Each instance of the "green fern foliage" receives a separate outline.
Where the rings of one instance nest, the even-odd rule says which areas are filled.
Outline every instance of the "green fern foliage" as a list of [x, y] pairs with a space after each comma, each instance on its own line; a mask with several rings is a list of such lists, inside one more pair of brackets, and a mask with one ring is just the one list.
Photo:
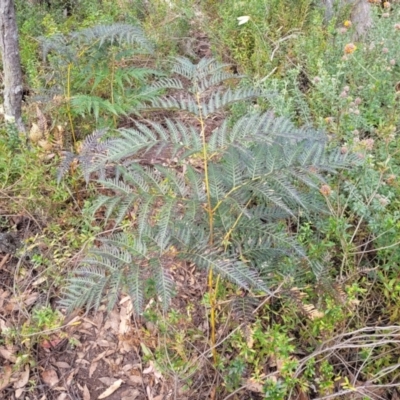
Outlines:
[[115, 23], [111, 25], [99, 25], [63, 35], [61, 34], [40, 38], [45, 63], [44, 70], [48, 69], [48, 73], [43, 76], [47, 83], [46, 92], [52, 96], [58, 96], [66, 107], [65, 111], [69, 116], [70, 121], [75, 117], [86, 116], [94, 116], [94, 124], [99, 127], [110, 126], [116, 127], [116, 118], [137, 112], [140, 104], [144, 102], [153, 100], [160, 92], [159, 87], [150, 85], [151, 77], [163, 75], [158, 71], [143, 65], [143, 59], [152, 55], [154, 49], [152, 44], [145, 36], [141, 28], [130, 24]]
[[105, 295], [110, 306], [115, 303], [118, 290], [123, 290], [131, 295], [136, 311], [140, 312], [144, 304], [146, 279], [151, 277], [155, 282], [157, 296], [165, 308], [169, 305], [174, 289], [170, 266], [177, 265], [183, 268], [189, 263], [213, 272], [247, 290], [272, 294], [276, 275], [285, 275], [287, 271], [308, 269], [311, 274], [316, 268], [288, 229], [288, 221], [295, 221], [300, 216], [310, 218], [326, 211], [319, 189], [325, 182], [326, 175], [358, 163], [355, 158], [338, 150], [327, 151], [325, 135], [312, 129], [294, 127], [291, 123], [268, 112], [246, 115], [232, 124], [226, 118], [217, 129], [207, 133], [207, 118], [236, 101], [254, 99], [262, 94], [256, 89], [222, 89], [221, 83], [239, 78], [229, 72], [228, 66], [206, 58], [196, 65], [180, 57], [173, 66], [173, 78], [159, 81], [157, 88], [166, 89], [174, 85], [174, 92], [181, 88], [183, 95], [166, 96], [151, 102], [147, 109], [178, 110], [188, 115], [185, 121], [168, 118], [157, 122], [146, 120], [137, 122], [134, 128], [120, 130], [116, 137], [103, 141], [104, 134], [95, 134], [84, 143], [81, 165], [87, 178], [95, 179], [102, 193], [93, 207], [93, 213], [102, 212], [117, 225], [125, 220], [122, 234], [103, 239], [100, 247], [92, 250], [71, 279], [65, 294], [64, 305], [71, 309], [82, 306], [97, 307]]
[[40, 40], [42, 45], [43, 55], [45, 57], [51, 52], [62, 54], [66, 57], [70, 56], [70, 61], [76, 60], [77, 55], [75, 49], [84, 46], [94, 46], [101, 47], [107, 44], [108, 45], [116, 44], [120, 46], [125, 45], [136, 46], [151, 54], [154, 50], [152, 44], [145, 36], [141, 28], [129, 24], [117, 23], [110, 25], [97, 25], [93, 27], [73, 32], [68, 35], [57, 34], [50, 37], [41, 37]]

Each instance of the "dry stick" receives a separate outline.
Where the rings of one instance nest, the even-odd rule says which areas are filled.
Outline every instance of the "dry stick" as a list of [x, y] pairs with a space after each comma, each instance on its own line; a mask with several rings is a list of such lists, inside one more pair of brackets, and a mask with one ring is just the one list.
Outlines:
[[[339, 392], [321, 397], [316, 398], [315, 400], [327, 400], [331, 399], [348, 394], [353, 394], [358, 393], [362, 395], [364, 394], [360, 389], [368, 390], [372, 386], [374, 389], [387, 388], [399, 387], [400, 384], [383, 384], [381, 385], [368, 385], [360, 386], [346, 390], [343, 390]], [[382, 398], [382, 400], [387, 400], [384, 398]]]
[[[304, 365], [311, 359], [328, 352], [332, 353], [336, 350], [354, 348], [368, 348], [375, 347], [379, 345], [387, 344], [396, 342], [400, 344], [400, 326], [375, 326], [373, 327], [366, 327], [350, 332], [346, 332], [336, 336], [321, 344], [320, 348], [316, 350], [308, 356], [302, 359], [297, 368], [294, 377], [297, 378], [300, 374]], [[369, 333], [369, 336], [361, 335], [364, 333]], [[330, 343], [334, 343], [329, 347], [325, 347], [325, 345], [329, 345]], [[349, 340], [344, 338], [350, 336]]]
[[[378, 326], [376, 327], [365, 327], [352, 332], [343, 333], [321, 344], [320, 348], [301, 360], [294, 374], [294, 378], [298, 378], [302, 372], [305, 365], [308, 361], [319, 356], [324, 356], [318, 361], [322, 361], [332, 356], [337, 350], [350, 349], [373, 349], [379, 346], [396, 343], [400, 345], [400, 326]], [[400, 363], [389, 367], [382, 370], [383, 374], [375, 375], [370, 381], [372, 382], [392, 372], [400, 367]], [[318, 398], [318, 400], [328, 399], [343, 395], [351, 391], [343, 391], [333, 395], [329, 395], [324, 397]], [[399, 384], [389, 385], [374, 385], [373, 388], [386, 387], [400, 387], [400, 382]], [[329, 348], [324, 346], [333, 343]], [[369, 333], [369, 335], [363, 335], [363, 333]], [[344, 338], [350, 335], [350, 338], [346, 339]], [[291, 389], [290, 396], [293, 391], [293, 389]], [[350, 392], [354, 393], [354, 389]]]

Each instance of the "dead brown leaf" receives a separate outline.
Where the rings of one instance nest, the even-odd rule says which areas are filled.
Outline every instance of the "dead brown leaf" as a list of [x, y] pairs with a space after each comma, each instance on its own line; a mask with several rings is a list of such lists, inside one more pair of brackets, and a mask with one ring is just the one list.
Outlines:
[[51, 387], [55, 386], [58, 383], [59, 379], [57, 374], [55, 370], [51, 369], [50, 369], [42, 372], [41, 375], [43, 382]]
[[116, 381], [116, 379], [111, 377], [102, 377], [97, 379], [106, 385], [110, 386], [113, 385]]
[[104, 314], [101, 312], [97, 312], [94, 318], [93, 317], [93, 322], [98, 328], [102, 327], [104, 318]]
[[68, 369], [72, 367], [68, 364], [68, 363], [60, 361], [59, 362], [55, 362], [54, 365], [60, 368]]
[[19, 373], [19, 378], [14, 383], [14, 388], [17, 389], [23, 388], [28, 382], [29, 381], [30, 371], [29, 365], [25, 365], [25, 370]]
[[97, 355], [92, 361], [92, 363], [97, 362], [105, 357], [105, 356], [107, 352], [107, 350]]
[[251, 391], [259, 393], [262, 393], [263, 391], [263, 385], [260, 383], [251, 378], [246, 381], [246, 388]]
[[103, 399], [109, 396], [116, 391], [120, 387], [124, 380], [120, 379], [116, 381], [113, 384], [101, 394], [99, 395], [98, 400]]
[[83, 400], [91, 400], [90, 392], [89, 391], [86, 385], [85, 385], [83, 389]]
[[77, 368], [75, 368], [68, 376], [66, 382], [67, 386], [70, 386], [74, 378], [74, 375], [79, 371], [79, 367]]
[[119, 330], [119, 334], [122, 335], [126, 334], [129, 330], [130, 313], [129, 312], [127, 307], [123, 306], [121, 306], [120, 315], [120, 321]]
[[93, 362], [92, 360], [92, 363], [89, 369], [89, 377], [90, 379], [97, 368], [98, 364], [98, 362]]
[[12, 372], [12, 370], [11, 366], [5, 366], [1, 372], [0, 375], [0, 390], [2, 390], [7, 387], [10, 383]]
[[13, 363], [17, 362], [16, 361], [16, 357], [13, 353], [13, 352], [6, 348], [2, 346], [0, 346], [0, 356], [9, 361]]
[[5, 265], [8, 260], [10, 256], [10, 254], [6, 254], [3, 258], [0, 263], [0, 269], [2, 269], [4, 265]]
[[126, 391], [121, 394], [121, 400], [136, 400], [140, 394], [141, 393], [137, 390], [135, 389], [131, 389], [127, 391]]
[[141, 385], [143, 382], [143, 380], [141, 376], [133, 375], [129, 375], [128, 377], [130, 382], [129, 383], [136, 385]]
[[152, 395], [151, 390], [149, 386], [146, 386], [146, 390], [147, 396], [149, 400], [154, 400]]
[[108, 315], [108, 316], [107, 320], [105, 324], [105, 329], [111, 328], [114, 333], [117, 334], [119, 333], [120, 316], [118, 312], [114, 310]]
[[26, 298], [24, 300], [24, 304], [27, 306], [29, 306], [35, 303], [39, 296], [39, 293], [35, 292], [26, 296]]

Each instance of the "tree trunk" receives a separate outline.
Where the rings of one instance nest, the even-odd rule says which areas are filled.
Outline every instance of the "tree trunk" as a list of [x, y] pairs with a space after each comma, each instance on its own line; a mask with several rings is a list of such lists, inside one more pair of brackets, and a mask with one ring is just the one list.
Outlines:
[[353, 23], [355, 28], [354, 33], [354, 40], [358, 40], [367, 33], [372, 24], [371, 5], [367, 0], [322, 0], [322, 4], [325, 10], [325, 20], [328, 21], [334, 16], [336, 7], [336, 11], [343, 7], [351, 7], [351, 19]]
[[19, 50], [18, 41], [18, 33], [16, 19], [15, 9], [13, 0], [0, 0], [0, 47], [2, 55], [4, 82], [4, 112], [5, 120], [9, 122], [14, 122], [19, 130], [24, 132], [25, 130], [22, 120], [22, 96], [23, 92], [22, 75]]

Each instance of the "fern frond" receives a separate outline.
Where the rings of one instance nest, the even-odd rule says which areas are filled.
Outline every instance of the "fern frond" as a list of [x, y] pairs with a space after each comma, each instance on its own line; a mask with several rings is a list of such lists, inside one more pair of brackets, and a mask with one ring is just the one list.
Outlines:
[[294, 212], [290, 209], [280, 195], [276, 193], [274, 189], [269, 186], [264, 182], [251, 182], [246, 186], [251, 189], [255, 195], [257, 197], [261, 199], [268, 204], [271, 203], [281, 208], [289, 214], [289, 215], [294, 216]]
[[[201, 79], [198, 79], [197, 85], [200, 92], [201, 93], [202, 93], [213, 87], [217, 86], [224, 82], [228, 80], [236, 79], [240, 79], [244, 77], [243, 76], [224, 71], [225, 70], [217, 70], [212, 73], [210, 77], [205, 77]], [[227, 67], [222, 67], [225, 68]]]
[[160, 166], [157, 165], [156, 168], [164, 177], [171, 186], [171, 189], [178, 197], [183, 198], [190, 194], [189, 189], [186, 184], [181, 174], [179, 174], [173, 170]]
[[114, 307], [118, 299], [119, 293], [123, 289], [125, 281], [125, 272], [123, 268], [119, 268], [110, 276], [108, 282], [107, 281], [108, 286], [107, 301], [107, 311], [110, 312]]
[[197, 103], [192, 98], [181, 96], [179, 98], [163, 96], [157, 98], [152, 101], [150, 105], [145, 105], [141, 108], [144, 110], [152, 109], [153, 110], [168, 110], [172, 111], [177, 110], [185, 111], [193, 115], [197, 116], [201, 115]]
[[126, 249], [121, 246], [121, 242], [118, 243], [119, 246], [111, 245], [111, 243], [108, 239], [107, 241], [103, 241], [103, 245], [99, 248], [92, 248], [90, 254], [90, 258], [85, 258], [81, 264], [92, 263], [99, 263], [107, 268], [111, 267], [110, 266], [109, 261], [116, 262], [120, 265], [129, 265], [132, 261], [132, 257]]
[[168, 271], [164, 268], [162, 266], [159, 259], [153, 259], [151, 263], [152, 270], [154, 279], [156, 283], [157, 295], [161, 300], [162, 305], [164, 310], [165, 310], [169, 307], [171, 299], [173, 294], [174, 288], [174, 283], [171, 276]]
[[[148, 259], [148, 252], [147, 248], [146, 243], [136, 236], [131, 235], [124, 233], [114, 234], [109, 237], [99, 239], [105, 246], [110, 245], [118, 248], [122, 248], [132, 256], [132, 262], [134, 257], [140, 257], [138, 258]], [[131, 262], [127, 264], [131, 264]]]
[[70, 279], [69, 284], [64, 299], [61, 303], [61, 305], [67, 307], [69, 312], [76, 308], [85, 306], [89, 309], [93, 307], [97, 310], [100, 304], [109, 281], [109, 276], [106, 276], [103, 271], [92, 268], [84, 268], [84, 267], [76, 272], [77, 276]]
[[89, 43], [98, 42], [100, 47], [106, 42], [112, 44], [115, 42], [122, 44], [137, 45], [151, 54], [154, 50], [152, 45], [145, 36], [141, 28], [129, 24], [119, 23], [115, 23], [110, 25], [98, 25], [75, 32], [71, 34], [71, 39], [80, 42]]
[[184, 88], [183, 84], [180, 80], [173, 78], [164, 78], [152, 83], [151, 87], [157, 90], [164, 90], [168, 89], [183, 90]]
[[259, 90], [251, 88], [244, 88], [242, 89], [230, 89], [223, 91], [219, 91], [213, 94], [209, 99], [208, 103], [203, 103], [202, 113], [205, 118], [217, 112], [236, 102], [252, 99], [259, 97], [262, 94]]
[[219, 73], [228, 69], [232, 66], [231, 65], [218, 62], [218, 61], [213, 58], [202, 58], [195, 67], [195, 74], [194, 78], [198, 81], [202, 80], [208, 76], [218, 76]]
[[138, 216], [138, 232], [139, 238], [143, 238], [142, 237], [147, 235], [149, 231], [149, 222], [150, 214], [153, 212], [152, 207], [155, 201], [155, 196], [147, 196], [141, 201], [140, 206], [140, 212]]
[[43, 54], [43, 60], [45, 60], [48, 54], [52, 51], [54, 51], [59, 54], [62, 54], [67, 57], [67, 59], [71, 61], [75, 60], [75, 53], [70, 47], [68, 38], [61, 33], [50, 36], [52, 37], [39, 37], [38, 39], [41, 45], [42, 50]]
[[236, 296], [232, 299], [231, 304], [231, 308], [235, 319], [241, 322], [251, 322], [254, 320], [254, 316], [253, 312], [256, 308], [259, 302], [257, 298], [247, 295], [245, 296]]
[[241, 287], [249, 290], [253, 288], [269, 294], [272, 294], [269, 289], [261, 279], [256, 270], [252, 269], [247, 265], [240, 261], [234, 258], [228, 258], [218, 250], [211, 250], [200, 245], [186, 252], [182, 252], [181, 254], [198, 266], [208, 270], [212, 269], [218, 274]]
[[172, 72], [190, 80], [194, 78], [196, 70], [196, 66], [187, 58], [183, 57], [176, 57], [171, 60], [173, 63]]
[[206, 194], [203, 183], [203, 178], [201, 174], [197, 173], [193, 167], [189, 165], [186, 168], [186, 175], [187, 181], [191, 188], [191, 194], [193, 199], [200, 202], [205, 202], [206, 200]]
[[108, 100], [97, 96], [80, 94], [71, 98], [71, 104], [77, 113], [85, 117], [85, 114], [93, 114], [97, 122], [101, 112], [107, 112], [116, 116], [127, 115], [124, 109], [116, 103], [112, 103]]
[[140, 266], [136, 263], [132, 263], [128, 268], [126, 281], [129, 294], [132, 300], [133, 304], [135, 310], [138, 315], [142, 312], [143, 308], [144, 298], [143, 283], [143, 279], [140, 272]]
[[62, 179], [66, 174], [69, 170], [70, 167], [72, 163], [76, 158], [75, 154], [71, 152], [64, 152], [62, 160], [57, 170], [57, 182], [59, 185]]
[[161, 251], [165, 250], [168, 245], [170, 236], [169, 233], [170, 226], [172, 222], [172, 218], [174, 218], [173, 209], [175, 202], [173, 198], [167, 198], [164, 203], [162, 207], [158, 213], [158, 219], [157, 224], [158, 230], [157, 235], [155, 239]]

